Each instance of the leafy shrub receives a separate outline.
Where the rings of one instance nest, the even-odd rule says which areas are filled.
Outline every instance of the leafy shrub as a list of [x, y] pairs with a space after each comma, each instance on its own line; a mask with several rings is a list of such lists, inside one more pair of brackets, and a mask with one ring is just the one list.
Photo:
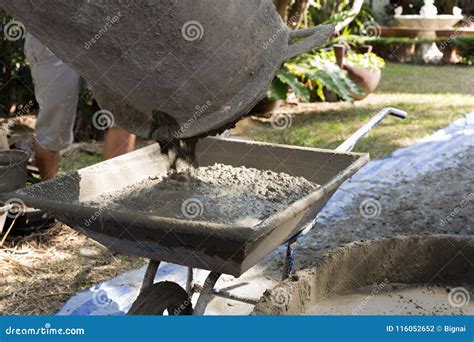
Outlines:
[[[348, 78], [346, 72], [338, 67], [332, 50], [327, 51], [323, 50], [316, 53], [305, 54], [286, 62], [279, 71], [267, 95], [272, 99], [286, 99], [290, 87], [305, 103], [318, 100], [325, 101], [325, 90], [333, 92], [346, 101], [353, 101], [352, 94], [361, 94], [362, 90]], [[312, 0], [305, 14], [305, 23], [308, 27], [326, 23], [331, 23], [335, 24], [353, 16], [353, 0]], [[365, 32], [365, 25], [373, 23], [373, 17], [369, 6], [365, 3], [356, 18], [335, 37], [328, 45], [352, 35]], [[350, 53], [346, 63], [374, 69], [383, 67], [384, 60], [372, 54], [368, 55], [359, 55]]]
[[34, 97], [33, 85], [29, 68], [24, 55], [23, 50], [24, 39], [9, 40], [4, 33], [4, 26], [13, 19], [0, 9], [1, 42], [2, 46], [0, 50], [0, 116], [6, 116], [10, 115], [10, 107], [13, 105], [20, 107], [27, 104], [31, 101], [35, 102]]
[[453, 37], [442, 37], [434, 39], [422, 39], [403, 37], [392, 37], [370, 38], [358, 39], [350, 42], [350, 45], [354, 45], [369, 44], [373, 45], [375, 51], [380, 55], [389, 59], [393, 51], [396, 51], [403, 47], [415, 46], [425, 44], [436, 43], [442, 51], [448, 47], [457, 48], [461, 57], [462, 57], [461, 63], [468, 64], [474, 63], [474, 36], [459, 36], [453, 35]]
[[384, 59], [380, 57], [373, 53], [358, 54], [351, 51], [346, 55], [344, 62], [348, 65], [361, 67], [370, 70], [379, 70], [385, 67], [385, 63]]
[[[346, 19], [351, 15], [350, 11], [352, 7], [353, 0], [316, 0], [312, 1], [307, 13], [307, 22], [313, 25], [317, 25], [323, 23], [338, 23]], [[343, 34], [357, 34], [363, 32], [366, 24], [374, 21], [369, 4], [364, 4], [361, 10], [357, 16], [344, 31]]]
[[[310, 102], [316, 99], [325, 101], [324, 90], [328, 90], [336, 94], [345, 101], [353, 101], [352, 93], [358, 94], [362, 94], [362, 90], [353, 82], [348, 77], [346, 71], [340, 69], [336, 62], [335, 54], [333, 50], [323, 50], [316, 53], [301, 55], [285, 63], [278, 73], [269, 92], [269, 97], [273, 99], [286, 99], [288, 92], [290, 88], [298, 95], [303, 102]], [[384, 60], [372, 53], [362, 54], [357, 54], [353, 52], [349, 52], [345, 60], [349, 64], [367, 68], [372, 70], [379, 69], [384, 67]]]

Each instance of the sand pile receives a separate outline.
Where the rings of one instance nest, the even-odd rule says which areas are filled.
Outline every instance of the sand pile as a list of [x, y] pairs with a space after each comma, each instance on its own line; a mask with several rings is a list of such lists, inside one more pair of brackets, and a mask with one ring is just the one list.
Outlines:
[[272, 215], [286, 208], [291, 204], [316, 190], [319, 186], [301, 177], [294, 177], [287, 174], [242, 167], [236, 167], [220, 164], [206, 167], [192, 168], [179, 172], [172, 172], [168, 176], [147, 180], [121, 190], [103, 195], [95, 200], [93, 204], [101, 204], [119, 210], [124, 209], [152, 213], [160, 216], [237, 225], [252, 226]]

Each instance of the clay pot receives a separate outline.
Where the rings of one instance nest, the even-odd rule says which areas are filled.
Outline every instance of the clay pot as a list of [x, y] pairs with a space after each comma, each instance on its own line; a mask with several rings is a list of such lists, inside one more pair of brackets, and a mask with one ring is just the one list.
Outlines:
[[364, 93], [363, 95], [356, 94], [351, 92], [352, 97], [356, 100], [361, 100], [366, 97], [376, 89], [380, 81], [381, 77], [381, 70], [371, 70], [359, 67], [344, 65], [344, 70], [346, 70], [350, 79], [356, 84], [361, 87]]
[[[363, 90], [363, 95], [361, 95], [351, 92], [352, 97], [356, 100], [361, 100], [366, 97], [376, 89], [380, 81], [381, 77], [381, 70], [372, 70], [360, 67], [351, 66], [344, 64], [344, 59], [346, 52], [345, 46], [341, 45], [333, 45], [336, 57], [336, 61], [339, 67], [347, 71], [349, 79], [350, 79]], [[366, 53], [371, 52], [372, 48], [371, 46], [365, 46], [361, 48], [363, 48]]]

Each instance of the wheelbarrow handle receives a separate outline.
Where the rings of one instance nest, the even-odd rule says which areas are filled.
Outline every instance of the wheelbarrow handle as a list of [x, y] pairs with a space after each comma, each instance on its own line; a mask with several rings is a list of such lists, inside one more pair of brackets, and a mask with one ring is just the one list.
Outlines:
[[395, 108], [384, 108], [374, 116], [373, 116], [371, 120], [359, 129], [345, 141], [339, 146], [334, 151], [343, 152], [348, 152], [352, 151], [357, 142], [370, 132], [372, 128], [379, 124], [387, 115], [391, 115], [404, 120], [408, 116], [406, 112]]
[[[286, 55], [283, 60], [286, 60], [301, 54], [309, 51], [315, 48], [323, 46], [331, 37], [334, 33], [335, 28], [334, 25], [328, 24], [320, 25], [315, 27], [293, 31], [290, 31], [289, 35], [288, 48]], [[292, 40], [300, 38], [302, 39], [292, 44]]]

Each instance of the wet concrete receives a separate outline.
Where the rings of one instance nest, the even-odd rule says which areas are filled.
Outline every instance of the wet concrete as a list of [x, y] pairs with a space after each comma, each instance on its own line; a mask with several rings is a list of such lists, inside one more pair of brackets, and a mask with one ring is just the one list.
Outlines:
[[191, 167], [179, 172], [172, 171], [165, 177], [152, 177], [135, 185], [131, 186], [101, 196], [84, 205], [105, 206], [112, 210], [131, 210], [165, 217], [252, 227], [257, 225], [263, 220], [283, 210], [293, 203], [316, 190], [319, 186], [301, 177], [294, 177], [284, 173], [279, 173], [268, 170], [260, 170], [252, 168], [230, 166], [217, 163], [211, 166], [195, 168]]
[[[343, 294], [335, 295], [327, 299], [320, 302], [307, 305], [304, 309], [304, 315], [470, 315], [474, 314], [474, 302], [466, 302], [466, 304], [461, 306], [453, 306], [449, 300], [449, 293], [455, 291], [448, 286], [442, 286], [438, 285], [432, 286], [415, 285], [393, 284], [383, 284], [383, 288], [378, 290], [371, 287], [359, 289]], [[458, 296], [463, 296], [460, 290]], [[473, 293], [472, 288], [469, 292]]]
[[[298, 272], [292, 277], [266, 292], [253, 311], [254, 315], [349, 314], [422, 314], [426, 315], [443, 314], [474, 314], [473, 308], [468, 299], [473, 295], [474, 271], [474, 237], [463, 237], [447, 235], [433, 235], [429, 236], [409, 236], [377, 239], [351, 243], [335, 250], [316, 260], [316, 267]], [[456, 306], [460, 300], [459, 293], [454, 293], [462, 288], [466, 298], [464, 305]], [[443, 300], [442, 288], [445, 292]]]

